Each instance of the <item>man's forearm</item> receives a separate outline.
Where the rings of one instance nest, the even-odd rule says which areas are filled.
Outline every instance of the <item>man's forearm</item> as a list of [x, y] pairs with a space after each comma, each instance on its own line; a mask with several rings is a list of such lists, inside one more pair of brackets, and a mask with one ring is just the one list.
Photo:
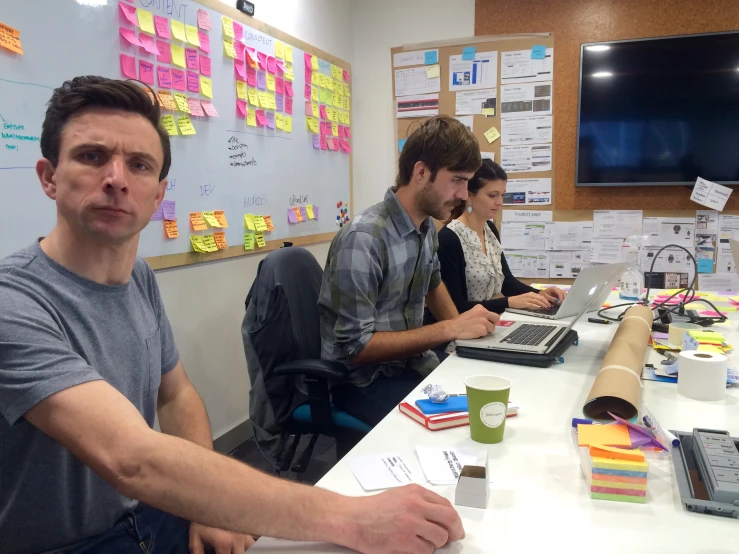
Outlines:
[[429, 309], [437, 321], [442, 321], [452, 319], [460, 314], [443, 282], [427, 293], [425, 300]]
[[209, 526], [239, 532], [294, 540], [327, 541], [351, 548], [353, 534], [350, 520], [353, 506], [356, 500], [320, 489], [297, 484], [271, 477], [233, 459], [204, 449], [190, 442], [152, 431], [140, 444], [139, 451], [131, 454], [131, 459], [136, 461], [136, 471], [120, 480], [117, 487], [121, 493], [188, 520]]
[[365, 347], [351, 360], [352, 364], [361, 365], [367, 365], [409, 358], [454, 339], [447, 321], [425, 326], [413, 330], [393, 332], [375, 332]]
[[176, 396], [166, 403], [158, 407], [157, 411], [161, 432], [188, 440], [211, 450], [213, 446], [211, 430], [204, 403], [194, 387], [190, 385], [178, 392]]

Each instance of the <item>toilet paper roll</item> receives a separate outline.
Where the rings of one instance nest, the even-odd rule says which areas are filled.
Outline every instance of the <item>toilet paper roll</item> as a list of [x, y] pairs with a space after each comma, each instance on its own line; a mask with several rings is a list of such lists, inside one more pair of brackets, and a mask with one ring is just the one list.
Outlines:
[[697, 400], [720, 400], [724, 398], [726, 393], [728, 360], [726, 356], [722, 354], [696, 351], [684, 351], [679, 354], [678, 384], [677, 388], [679, 394]]
[[669, 324], [668, 331], [668, 341], [671, 345], [682, 346], [683, 334], [687, 331], [703, 329], [700, 325], [684, 322], [675, 322]]

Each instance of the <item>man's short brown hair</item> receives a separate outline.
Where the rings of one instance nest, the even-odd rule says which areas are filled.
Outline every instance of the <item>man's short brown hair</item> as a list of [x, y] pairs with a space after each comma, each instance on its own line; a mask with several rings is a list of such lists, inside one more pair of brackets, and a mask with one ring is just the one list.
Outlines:
[[399, 168], [396, 180], [396, 189], [406, 185], [410, 182], [415, 164], [420, 160], [430, 169], [432, 181], [440, 169], [473, 173], [481, 167], [481, 156], [478, 142], [472, 133], [460, 122], [454, 118], [442, 114], [431, 118], [419, 126], [406, 141], [399, 158]]
[[159, 177], [160, 181], [166, 178], [171, 164], [171, 150], [169, 136], [159, 123], [160, 119], [160, 110], [158, 104], [152, 100], [136, 82], [117, 80], [96, 76], [81, 76], [65, 82], [58, 88], [54, 90], [48, 104], [40, 140], [42, 155], [56, 167], [59, 159], [62, 131], [70, 117], [81, 110], [93, 107], [100, 107], [140, 114], [152, 124], [159, 136], [164, 156], [162, 168]]

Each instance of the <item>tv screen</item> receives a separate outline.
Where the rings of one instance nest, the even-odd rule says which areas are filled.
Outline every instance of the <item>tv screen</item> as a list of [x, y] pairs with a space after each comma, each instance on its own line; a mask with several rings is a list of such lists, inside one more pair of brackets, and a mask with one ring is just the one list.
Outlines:
[[581, 64], [576, 179], [576, 186], [693, 185], [698, 177], [723, 184], [739, 184], [739, 32], [723, 33], [588, 44], [581, 46]]

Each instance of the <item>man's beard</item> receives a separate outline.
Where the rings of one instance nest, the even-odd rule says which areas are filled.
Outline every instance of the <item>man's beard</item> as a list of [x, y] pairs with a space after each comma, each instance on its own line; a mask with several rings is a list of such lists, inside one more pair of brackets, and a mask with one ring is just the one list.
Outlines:
[[459, 205], [460, 200], [454, 200], [448, 203], [444, 203], [433, 187], [434, 181], [429, 181], [419, 194], [418, 201], [418, 206], [420, 210], [428, 216], [438, 220], [447, 220], [454, 208]]

